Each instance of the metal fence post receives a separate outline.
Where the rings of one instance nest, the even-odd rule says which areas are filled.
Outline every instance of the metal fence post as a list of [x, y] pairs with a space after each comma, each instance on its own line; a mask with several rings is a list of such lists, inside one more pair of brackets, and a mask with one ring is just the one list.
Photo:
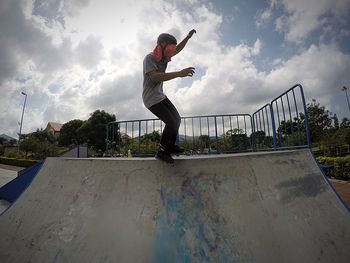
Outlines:
[[270, 106], [271, 122], [273, 133], [273, 147], [275, 151], [276, 149], [276, 129], [274, 115], [273, 106], [272, 108], [271, 104], [269, 104]]
[[106, 124], [106, 140], [105, 138], [106, 146], [105, 152], [107, 155], [108, 151], [108, 138], [109, 140], [108, 136], [109, 132], [108, 129], [108, 125], [110, 124]]
[[139, 121], [139, 131], [138, 146], [138, 153], [139, 157], [141, 153], [140, 149], [141, 151], [140, 147], [141, 141], [141, 121]]
[[294, 85], [299, 87], [301, 91], [301, 95], [304, 109], [305, 117], [305, 124], [307, 140], [307, 144], [310, 149], [311, 147], [311, 139], [309, 123], [308, 118], [308, 114], [306, 104], [305, 98], [302, 85], [300, 84]]

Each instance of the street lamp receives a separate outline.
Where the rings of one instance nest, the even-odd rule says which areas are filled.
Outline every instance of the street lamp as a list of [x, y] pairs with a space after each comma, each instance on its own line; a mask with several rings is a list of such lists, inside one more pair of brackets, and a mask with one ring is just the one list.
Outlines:
[[26, 103], [27, 95], [25, 92], [21, 92], [21, 94], [25, 96], [24, 104], [23, 106], [21, 119], [20, 126], [19, 137], [18, 146], [18, 150], [19, 152], [19, 147], [20, 139], [22, 131], [23, 118], [24, 114], [25, 107]]
[[350, 105], [347, 91], [349, 89], [347, 87], [343, 86], [342, 91], [345, 91], [348, 105], [349, 110], [350, 112]]

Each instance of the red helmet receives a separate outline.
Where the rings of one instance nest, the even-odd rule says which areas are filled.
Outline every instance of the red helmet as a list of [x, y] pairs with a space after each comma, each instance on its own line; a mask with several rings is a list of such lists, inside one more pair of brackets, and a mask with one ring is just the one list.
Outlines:
[[[176, 48], [177, 42], [176, 38], [173, 36], [167, 33], [163, 33], [158, 36], [157, 43], [157, 45], [153, 52], [153, 55], [156, 61], [159, 62], [163, 59], [166, 62], [170, 61], [170, 57], [174, 54]], [[162, 44], [165, 43], [165, 45]]]

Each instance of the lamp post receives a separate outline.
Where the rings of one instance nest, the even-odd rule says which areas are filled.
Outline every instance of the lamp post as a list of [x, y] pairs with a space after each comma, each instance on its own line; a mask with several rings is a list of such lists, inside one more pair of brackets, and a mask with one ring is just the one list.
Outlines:
[[347, 91], [349, 89], [347, 87], [343, 86], [342, 91], [345, 91], [348, 105], [349, 110], [350, 112], [350, 105]]
[[23, 119], [25, 108], [26, 103], [27, 95], [25, 92], [21, 92], [21, 94], [25, 96], [24, 104], [23, 106], [21, 119], [20, 126], [19, 136], [18, 145], [18, 153], [19, 151], [20, 137], [21, 137], [22, 129]]

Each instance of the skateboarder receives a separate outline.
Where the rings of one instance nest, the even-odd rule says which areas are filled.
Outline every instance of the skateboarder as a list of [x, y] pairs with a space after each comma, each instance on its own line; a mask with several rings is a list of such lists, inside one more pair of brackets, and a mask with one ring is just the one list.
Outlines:
[[176, 108], [163, 92], [163, 82], [171, 80], [180, 77], [192, 77], [194, 73], [195, 67], [190, 67], [177, 71], [165, 73], [168, 62], [170, 62], [172, 57], [179, 53], [186, 45], [188, 41], [197, 31], [193, 29], [188, 34], [178, 45], [175, 37], [167, 33], [160, 34], [157, 40], [157, 44], [154, 50], [145, 57], [143, 63], [143, 94], [142, 94], [144, 105], [165, 124], [156, 158], [160, 159], [169, 163], [173, 163], [174, 161], [170, 154], [178, 154], [185, 151], [175, 144], [181, 120], [181, 118]]

